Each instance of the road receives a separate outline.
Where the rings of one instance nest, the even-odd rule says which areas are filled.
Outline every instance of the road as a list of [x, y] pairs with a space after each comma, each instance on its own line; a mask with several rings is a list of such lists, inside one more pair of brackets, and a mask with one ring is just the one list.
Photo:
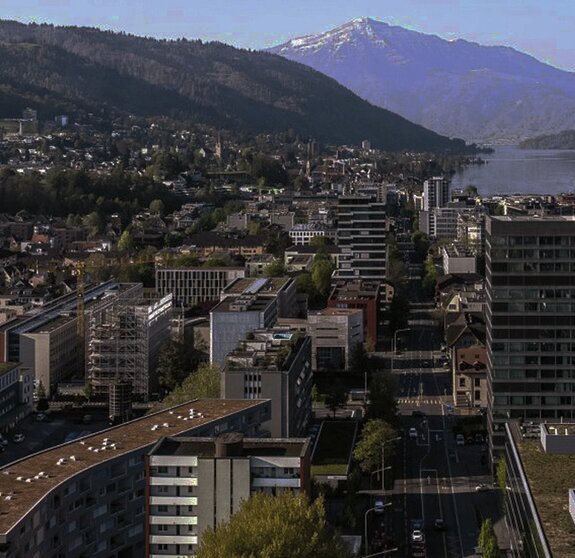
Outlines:
[[[475, 485], [492, 483], [487, 468], [481, 463], [482, 445], [457, 446], [449, 425], [455, 418], [448, 414], [448, 407], [452, 402], [450, 397], [451, 385], [449, 374], [439, 365], [441, 356], [439, 334], [431, 316], [433, 303], [412, 302], [410, 312], [409, 331], [403, 334], [403, 351], [393, 359], [393, 370], [398, 382], [398, 404], [402, 419], [404, 452], [401, 474], [397, 475], [393, 491], [393, 509], [392, 520], [394, 533], [400, 533], [400, 556], [410, 556], [411, 521], [419, 519], [423, 520], [425, 530], [427, 558], [475, 557], [474, 549], [477, 543], [481, 517], [498, 517], [496, 491], [476, 492]], [[434, 520], [441, 517], [447, 525], [446, 531], [434, 531]], [[417, 428], [417, 438], [411, 438], [408, 434], [410, 428]]]

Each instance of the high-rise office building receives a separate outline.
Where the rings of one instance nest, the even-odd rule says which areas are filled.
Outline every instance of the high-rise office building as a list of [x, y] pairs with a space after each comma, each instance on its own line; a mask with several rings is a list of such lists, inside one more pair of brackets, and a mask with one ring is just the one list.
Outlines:
[[449, 201], [449, 182], [447, 178], [443, 177], [433, 177], [423, 182], [423, 211], [432, 211], [432, 209], [446, 206]]
[[372, 196], [351, 195], [338, 197], [337, 214], [338, 221], [337, 230], [337, 237], [338, 245], [341, 251], [337, 273], [337, 278], [348, 279], [362, 279], [384, 281], [386, 276], [388, 253], [387, 241], [388, 227], [386, 216], [385, 205]]
[[535, 422], [553, 419], [571, 419], [575, 417], [575, 218], [571, 216], [505, 216], [488, 218], [486, 224], [486, 286], [487, 296], [486, 317], [488, 384], [488, 423], [492, 450], [502, 448], [504, 440], [504, 422], [513, 417]]

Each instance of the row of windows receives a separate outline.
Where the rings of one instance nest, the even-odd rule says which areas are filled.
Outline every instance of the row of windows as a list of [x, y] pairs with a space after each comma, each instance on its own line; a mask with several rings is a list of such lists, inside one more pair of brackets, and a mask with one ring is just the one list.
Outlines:
[[492, 288], [491, 293], [493, 300], [503, 300], [508, 299], [512, 300], [557, 299], [575, 299], [575, 290], [571, 289], [519, 289], [497, 288]]
[[575, 312], [575, 303], [563, 302], [514, 302], [510, 303], [500, 302], [495, 302], [492, 306], [492, 313], [566, 313]]
[[554, 406], [561, 405], [567, 406], [571, 405], [572, 398], [568, 396], [532, 396], [515, 395], [511, 396], [494, 396], [494, 405], [501, 407], [510, 405], [533, 406]]
[[575, 258], [575, 250], [566, 248], [548, 249], [510, 249], [496, 248], [490, 251], [491, 260], [522, 259], [539, 259], [543, 260], [556, 259], [571, 259]]
[[490, 266], [493, 273], [564, 273], [575, 272], [575, 262], [544, 263], [534, 262], [521, 262], [517, 263], [495, 262]]
[[575, 246], [575, 236], [492, 236], [490, 240], [492, 246], [571, 246]]
[[[575, 370], [558, 369], [548, 370], [536, 370], [514, 369], [497, 368], [494, 372], [494, 374], [496, 381], [504, 379], [529, 380], [541, 379], [542, 380], [553, 380], [558, 379], [571, 380], [575, 379]], [[566, 391], [573, 391], [573, 389], [569, 389]]]
[[552, 353], [561, 352], [575, 352], [575, 343], [535, 342], [493, 342], [491, 346], [492, 352], [548, 352]]
[[507, 355], [495, 355], [493, 361], [496, 366], [507, 365], [554, 365], [558, 364], [575, 365], [575, 357], [560, 355], [548, 356], [526, 355], [511, 356]]

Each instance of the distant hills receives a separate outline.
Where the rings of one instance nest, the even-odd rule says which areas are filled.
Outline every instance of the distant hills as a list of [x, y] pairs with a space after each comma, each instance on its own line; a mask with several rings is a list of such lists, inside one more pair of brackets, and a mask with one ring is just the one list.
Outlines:
[[313, 136], [324, 142], [358, 144], [364, 139], [370, 139], [372, 146], [390, 150], [439, 151], [461, 151], [465, 149], [464, 141], [443, 137], [386, 110], [373, 106], [333, 80], [308, 67], [269, 53], [243, 50], [222, 44], [183, 40], [167, 41], [102, 31], [93, 28], [61, 27], [0, 21], [0, 117], [14, 117], [27, 105], [38, 110], [41, 119], [62, 113], [74, 115], [91, 113], [102, 118], [131, 114], [143, 117], [164, 116], [174, 120], [251, 133], [271, 133], [292, 130], [304, 137]]
[[540, 134], [575, 128], [575, 73], [562, 71], [508, 47], [485, 46], [463, 40], [448, 41], [435, 36], [412, 31], [368, 18], [359, 18], [328, 32], [297, 38], [268, 50], [309, 66], [330, 76], [373, 104], [388, 109], [441, 134], [473, 141], [515, 141]]
[[520, 143], [519, 147], [523, 149], [575, 149], [575, 130], [567, 130], [556, 134], [542, 135], [526, 140]]

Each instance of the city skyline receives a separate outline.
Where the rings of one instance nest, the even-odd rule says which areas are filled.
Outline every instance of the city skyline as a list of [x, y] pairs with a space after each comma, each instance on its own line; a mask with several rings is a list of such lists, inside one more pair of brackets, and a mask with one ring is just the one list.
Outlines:
[[542, 61], [564, 70], [575, 71], [575, 65], [571, 56], [575, 42], [570, 31], [570, 24], [575, 15], [575, 7], [560, 0], [544, 6], [533, 0], [522, 1], [512, 0], [479, 3], [468, 0], [435, 0], [431, 3], [420, 0], [376, 2], [372, 0], [363, 0], [350, 5], [341, 1], [310, 5], [299, 0], [292, 1], [289, 12], [277, 1], [268, 2], [265, 11], [253, 0], [236, 5], [224, 0], [217, 0], [208, 5], [176, 0], [169, 0], [160, 7], [147, 0], [130, 0], [120, 3], [108, 1], [82, 3], [59, 0], [45, 0], [38, 2], [24, 1], [3, 6], [2, 17], [23, 22], [50, 23], [61, 25], [93, 26], [99, 28], [167, 39], [182, 37], [209, 41], [216, 40], [244, 48], [263, 49], [303, 35], [325, 32], [357, 17], [366, 16], [423, 33], [434, 34], [449, 40], [462, 39], [488, 45], [505, 45], [534, 56]]

